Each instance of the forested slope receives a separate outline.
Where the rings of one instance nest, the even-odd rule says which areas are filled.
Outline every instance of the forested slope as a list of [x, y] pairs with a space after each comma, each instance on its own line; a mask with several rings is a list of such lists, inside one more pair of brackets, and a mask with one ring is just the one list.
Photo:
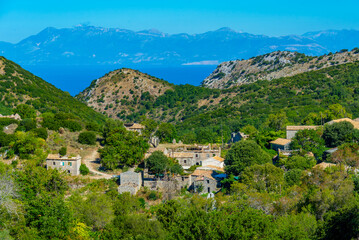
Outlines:
[[[252, 125], [258, 128], [263, 127], [270, 115], [285, 112], [287, 121], [292, 124], [308, 123], [319, 124], [317, 118], [311, 120], [308, 114], [326, 111], [331, 104], [340, 104], [355, 117], [359, 117], [359, 96], [359, 63], [355, 62], [330, 67], [323, 69], [304, 73], [289, 77], [276, 79], [271, 81], [264, 80], [223, 90], [183, 85], [173, 86], [160, 94], [154, 95], [147, 91], [143, 92], [139, 91], [133, 94], [129, 91], [125, 94], [116, 98], [103, 98], [103, 105], [110, 109], [111, 104], [116, 111], [111, 110], [111, 116], [126, 121], [140, 121], [143, 116], [159, 121], [172, 123], [176, 126], [178, 137], [186, 135], [186, 138], [195, 139], [205, 142], [218, 142], [222, 134], [228, 138], [231, 131], [237, 130], [246, 125]], [[98, 98], [94, 94], [93, 99]]]
[[50, 84], [38, 77], [25, 70], [13, 62], [2, 57], [0, 57], [0, 114], [10, 114], [13, 108], [20, 104], [25, 103], [32, 106], [41, 113], [48, 112], [59, 112], [72, 113], [82, 119], [88, 121], [92, 121], [103, 122], [105, 118], [104, 116], [96, 112], [71, 96], [69, 93], [61, 91], [61, 90]]

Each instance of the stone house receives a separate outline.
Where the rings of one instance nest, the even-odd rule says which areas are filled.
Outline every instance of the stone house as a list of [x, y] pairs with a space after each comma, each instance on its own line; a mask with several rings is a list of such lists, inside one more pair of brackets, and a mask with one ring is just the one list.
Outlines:
[[270, 142], [271, 148], [272, 149], [276, 151], [285, 150], [290, 150], [290, 145], [291, 141], [292, 140], [288, 139], [279, 138], [275, 140]]
[[166, 156], [177, 159], [179, 164], [185, 169], [187, 169], [194, 165], [200, 165], [201, 163], [201, 161], [197, 159], [196, 159], [195, 155], [196, 157], [195, 153], [191, 152], [171, 152]]
[[190, 176], [190, 190], [191, 188], [194, 192], [198, 192], [201, 188], [201, 193], [206, 193], [217, 192], [220, 188], [221, 187], [220, 180], [216, 179], [216, 175], [220, 175], [215, 172], [216, 171], [210, 170], [204, 170], [196, 169]]
[[79, 175], [80, 173], [81, 158], [80, 156], [74, 157], [61, 156], [58, 154], [49, 154], [46, 160], [47, 169], [57, 169], [62, 171], [66, 171], [68, 173], [72, 175]]
[[128, 124], [124, 124], [125, 128], [129, 131], [133, 131], [137, 132], [141, 135], [143, 131], [145, 128], [146, 127], [142, 125], [137, 123], [132, 123]]
[[204, 160], [208, 159], [212, 157], [220, 157], [221, 152], [221, 148], [213, 149], [209, 146], [191, 146], [189, 147], [185, 146], [181, 151], [171, 150], [173, 149], [168, 149], [165, 154], [169, 157], [174, 158], [176, 158], [181, 166], [185, 169], [187, 169], [194, 165], [198, 165], [201, 166]]
[[303, 130], [307, 130], [314, 129], [314, 130], [320, 127], [318, 126], [287, 126], [286, 129], [286, 139], [292, 139], [298, 131]]
[[231, 138], [228, 143], [228, 144], [232, 144], [238, 142], [242, 140], [245, 140], [250, 136], [240, 132], [232, 132], [231, 134]]
[[355, 129], [359, 129], [359, 119], [351, 120], [353, 119], [347, 118], [343, 118], [339, 119], [333, 120], [332, 121], [325, 123], [327, 124], [331, 124], [341, 122], [346, 121], [350, 123], [354, 126]]
[[142, 173], [137, 173], [132, 171], [128, 171], [120, 174], [120, 186], [118, 187], [118, 191], [120, 194], [125, 192], [129, 192], [133, 195], [137, 193], [137, 191], [141, 188], [142, 184]]

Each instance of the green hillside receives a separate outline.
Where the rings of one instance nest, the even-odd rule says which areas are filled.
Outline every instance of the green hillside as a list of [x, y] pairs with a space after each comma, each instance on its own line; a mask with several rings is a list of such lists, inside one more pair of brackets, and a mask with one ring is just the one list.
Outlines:
[[[211, 142], [219, 141], [222, 132], [227, 139], [231, 131], [236, 131], [247, 125], [252, 125], [259, 129], [263, 127], [271, 114], [286, 113], [288, 123], [294, 124], [307, 123], [319, 124], [316, 119], [308, 119], [308, 114], [327, 111], [329, 106], [339, 103], [354, 117], [359, 117], [359, 63], [355, 62], [331, 67], [320, 70], [304, 73], [290, 77], [282, 78], [270, 81], [265, 80], [224, 90], [203, 88], [187, 85], [180, 85], [166, 91], [161, 96], [153, 96], [143, 92], [141, 96], [132, 96], [133, 101], [125, 101], [126, 108], [132, 109], [129, 113], [121, 110], [124, 101], [113, 102], [118, 112], [117, 116], [124, 121], [140, 121], [142, 115], [155, 120], [169, 122], [176, 125], [178, 137], [185, 136], [200, 140], [204, 138]], [[104, 101], [104, 106], [112, 103]]]
[[0, 57], [0, 114], [10, 114], [13, 108], [20, 104], [25, 103], [32, 106], [41, 113], [48, 112], [60, 112], [71, 113], [78, 116], [81, 120], [103, 122], [106, 118], [101, 114], [96, 112], [71, 96], [69, 93], [62, 91], [38, 77], [25, 70], [13, 62], [8, 60], [3, 57]]

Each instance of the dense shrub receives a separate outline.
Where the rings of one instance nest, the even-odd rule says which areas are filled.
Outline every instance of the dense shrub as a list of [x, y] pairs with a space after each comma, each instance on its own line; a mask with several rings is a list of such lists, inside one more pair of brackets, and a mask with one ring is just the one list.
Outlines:
[[80, 167], [80, 173], [83, 175], [88, 175], [90, 171], [88, 167], [84, 164], [81, 164]]
[[32, 130], [33, 133], [34, 131], [35, 136], [36, 136], [45, 140], [47, 139], [48, 135], [47, 129], [42, 127], [41, 128], [37, 128]]
[[82, 132], [80, 133], [78, 138], [78, 142], [82, 144], [93, 145], [97, 144], [96, 143], [96, 134], [93, 132], [85, 131], [87, 132]]
[[65, 156], [67, 153], [67, 148], [65, 147], [61, 147], [59, 151], [59, 153], [61, 156]]

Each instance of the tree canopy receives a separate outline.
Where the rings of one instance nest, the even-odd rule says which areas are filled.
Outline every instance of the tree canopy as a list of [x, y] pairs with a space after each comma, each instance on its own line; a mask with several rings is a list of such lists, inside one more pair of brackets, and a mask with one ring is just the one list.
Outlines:
[[246, 167], [256, 164], [263, 164], [267, 163], [271, 161], [269, 154], [267, 153], [256, 143], [253, 141], [249, 140], [247, 141], [240, 141], [236, 143], [231, 147], [226, 156], [225, 160], [226, 168], [226, 172], [229, 174], [239, 175]]

